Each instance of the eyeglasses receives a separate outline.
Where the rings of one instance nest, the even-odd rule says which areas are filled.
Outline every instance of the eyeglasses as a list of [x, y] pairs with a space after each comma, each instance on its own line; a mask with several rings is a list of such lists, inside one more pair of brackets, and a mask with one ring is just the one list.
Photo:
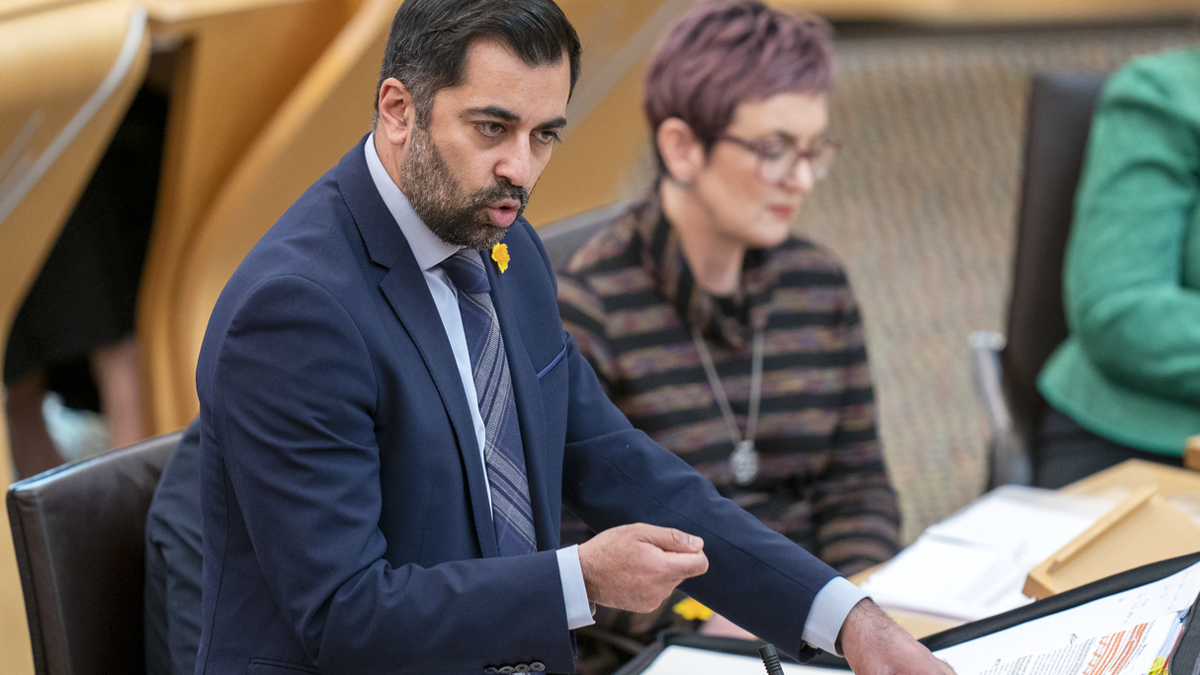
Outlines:
[[818, 137], [808, 148], [800, 148], [793, 144], [775, 140], [753, 141], [722, 132], [717, 139], [734, 143], [755, 154], [757, 158], [757, 171], [760, 178], [766, 182], [777, 183], [794, 174], [798, 165], [803, 160], [809, 162], [815, 180], [820, 181], [827, 178], [837, 151], [841, 146], [839, 142]]

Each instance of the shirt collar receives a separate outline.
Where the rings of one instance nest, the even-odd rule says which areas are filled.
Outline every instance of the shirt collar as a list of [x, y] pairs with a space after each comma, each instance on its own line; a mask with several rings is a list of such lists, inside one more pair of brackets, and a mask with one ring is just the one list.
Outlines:
[[377, 153], [372, 132], [365, 143], [364, 149], [368, 170], [380, 196], [408, 242], [416, 260], [423, 271], [432, 269], [458, 251], [462, 247], [445, 242], [429, 229], [416, 213], [407, 198], [386, 171]]

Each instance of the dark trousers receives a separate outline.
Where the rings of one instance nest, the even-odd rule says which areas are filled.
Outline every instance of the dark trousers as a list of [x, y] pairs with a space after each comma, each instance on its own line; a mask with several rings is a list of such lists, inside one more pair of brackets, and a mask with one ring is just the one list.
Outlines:
[[1058, 488], [1129, 459], [1138, 459], [1178, 467], [1182, 466], [1182, 457], [1144, 451], [1120, 444], [1093, 433], [1082, 427], [1065, 414], [1051, 406], [1044, 417], [1038, 439], [1038, 446], [1035, 452], [1034, 484], [1040, 487]]

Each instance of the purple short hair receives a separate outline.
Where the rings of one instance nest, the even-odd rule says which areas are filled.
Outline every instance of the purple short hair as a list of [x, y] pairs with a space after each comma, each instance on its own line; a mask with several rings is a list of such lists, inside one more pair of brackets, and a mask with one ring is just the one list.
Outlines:
[[[698, 4], [683, 15], [677, 24], [664, 36], [647, 71], [644, 87], [644, 109], [653, 134], [665, 120], [675, 116], [687, 123], [708, 151], [731, 121], [738, 104], [745, 101], [760, 101], [781, 93], [794, 92], [824, 94], [830, 90], [832, 75], [832, 31], [828, 23], [814, 14], [784, 12], [770, 8], [757, 0], [719, 0]], [[657, 158], [661, 174], [666, 173], [661, 157]]]

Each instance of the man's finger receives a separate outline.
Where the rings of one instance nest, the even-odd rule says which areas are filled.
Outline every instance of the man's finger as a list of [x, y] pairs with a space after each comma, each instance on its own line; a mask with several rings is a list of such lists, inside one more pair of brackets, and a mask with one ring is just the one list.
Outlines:
[[698, 576], [707, 572], [709, 563], [704, 553], [700, 552], [694, 553], [672, 553], [668, 556], [670, 563], [674, 569], [676, 578], [680, 580], [693, 577]]
[[703, 540], [699, 537], [685, 533], [677, 529], [649, 526], [644, 533], [644, 540], [654, 545], [664, 551], [682, 553], [699, 553], [703, 548]]

